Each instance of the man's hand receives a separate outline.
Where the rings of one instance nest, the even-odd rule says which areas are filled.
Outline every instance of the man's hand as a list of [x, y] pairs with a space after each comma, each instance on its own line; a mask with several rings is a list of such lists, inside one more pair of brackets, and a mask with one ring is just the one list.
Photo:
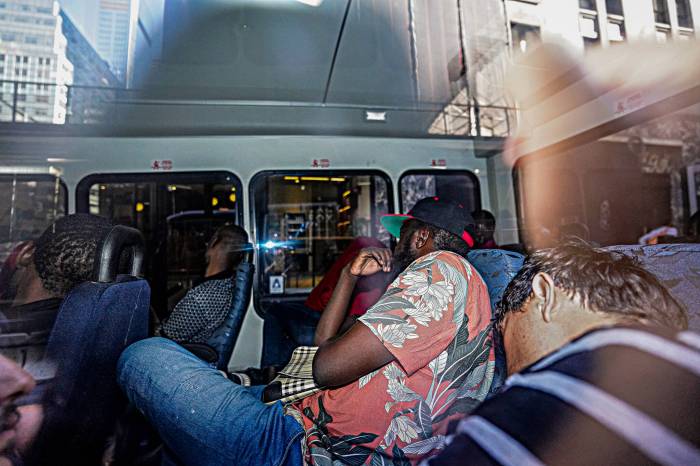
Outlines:
[[391, 272], [392, 254], [390, 250], [385, 248], [380, 248], [370, 247], [361, 249], [357, 256], [350, 265], [348, 270], [350, 274], [356, 277], [372, 275], [380, 271]]

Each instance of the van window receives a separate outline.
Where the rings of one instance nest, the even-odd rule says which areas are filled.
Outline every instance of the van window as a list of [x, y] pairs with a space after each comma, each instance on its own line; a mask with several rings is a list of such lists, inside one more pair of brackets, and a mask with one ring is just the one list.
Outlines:
[[10, 269], [4, 267], [6, 261], [20, 242], [38, 238], [46, 228], [67, 211], [67, 190], [65, 185], [59, 177], [47, 174], [9, 174], [0, 176], [0, 296], [4, 288], [9, 284], [4, 282], [9, 279]]
[[256, 175], [251, 182], [250, 191], [252, 200], [256, 240], [260, 249], [258, 256], [258, 282], [256, 293], [256, 308], [264, 307], [269, 300], [292, 296], [302, 299], [321, 280], [328, 269], [355, 237], [368, 236], [381, 240], [389, 247], [391, 240], [389, 233], [380, 225], [380, 216], [393, 211], [392, 189], [389, 177], [379, 172], [327, 172], [315, 171], [307, 173], [294, 172], [290, 173], [266, 172]]
[[471, 172], [464, 170], [456, 170], [434, 171], [412, 171], [404, 173], [399, 180], [401, 209], [403, 213], [408, 212], [418, 200], [427, 197], [436, 196], [452, 200], [461, 204], [471, 212], [481, 207], [480, 191], [478, 178]]
[[241, 202], [241, 182], [235, 175], [225, 172], [206, 173], [148, 174], [102, 174], [89, 176], [80, 182], [77, 193], [77, 210], [104, 216], [119, 224], [135, 227], [143, 233], [146, 241], [146, 254], [145, 275], [152, 287], [152, 303], [159, 315], [164, 316], [203, 273], [206, 265], [204, 256], [207, 243], [215, 230], [225, 224], [240, 224], [242, 219]]

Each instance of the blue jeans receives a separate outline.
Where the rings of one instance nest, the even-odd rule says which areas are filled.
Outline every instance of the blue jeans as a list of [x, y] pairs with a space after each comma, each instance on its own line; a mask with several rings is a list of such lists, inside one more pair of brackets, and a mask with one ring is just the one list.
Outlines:
[[247, 388], [233, 383], [218, 372], [174, 342], [163, 338], [151, 338], [133, 344], [124, 351], [118, 363], [118, 381], [131, 402], [146, 416], [159, 433], [165, 444], [178, 460], [186, 465], [216, 466], [221, 465], [280, 465], [289, 466], [302, 464], [301, 443], [305, 432], [293, 417], [284, 415], [281, 403], [266, 405], [261, 401], [262, 387]]
[[261, 367], [274, 366], [285, 366], [289, 361], [294, 349], [300, 346], [312, 346], [316, 328], [322, 314], [299, 303], [279, 303], [271, 306], [266, 310], [263, 334], [263, 346]]

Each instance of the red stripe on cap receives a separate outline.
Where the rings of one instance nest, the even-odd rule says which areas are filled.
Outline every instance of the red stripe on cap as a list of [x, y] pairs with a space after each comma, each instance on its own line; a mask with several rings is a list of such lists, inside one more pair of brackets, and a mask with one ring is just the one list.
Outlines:
[[470, 248], [474, 246], [474, 241], [470, 234], [466, 231], [463, 231], [462, 235], [462, 239], [467, 243]]

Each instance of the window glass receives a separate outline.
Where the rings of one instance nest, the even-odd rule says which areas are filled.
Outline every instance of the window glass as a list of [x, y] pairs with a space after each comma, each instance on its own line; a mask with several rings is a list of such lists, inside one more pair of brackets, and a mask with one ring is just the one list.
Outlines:
[[204, 272], [206, 245], [216, 228], [228, 223], [239, 224], [241, 219], [240, 202], [240, 181], [230, 173], [212, 173], [155, 175], [98, 175], [89, 177], [81, 182], [78, 189], [78, 209], [110, 218], [116, 223], [134, 227], [143, 232], [146, 242], [146, 254], [145, 275], [152, 287], [152, 303], [159, 315], [164, 316]]
[[424, 171], [426, 172], [410, 172], [403, 175], [400, 180], [401, 200], [400, 198], [402, 212], [408, 212], [418, 200], [426, 197], [435, 196], [453, 200], [465, 206], [470, 212], [480, 208], [481, 204], [478, 180], [475, 175], [467, 171], [448, 171], [436, 173]]
[[[59, 217], [65, 214], [67, 207], [67, 199], [66, 188], [59, 178], [51, 175], [0, 175], [0, 270], [4, 266], [5, 262], [20, 242], [38, 238], [45, 229]], [[7, 283], [1, 283], [6, 277], [0, 271], [0, 295]]]
[[668, 24], [670, 23], [669, 18], [667, 2], [669, 0], [653, 0], [653, 5], [655, 20], [658, 23], [663, 23]]
[[606, 9], [608, 14], [618, 15], [622, 16], [624, 14], [622, 4], [622, 0], [606, 0]]
[[374, 172], [360, 174], [344, 172], [336, 173], [315, 171], [310, 173], [265, 173], [257, 175], [252, 182], [250, 187], [254, 205], [256, 240], [260, 248], [258, 271], [258, 296], [264, 299], [292, 295], [303, 296], [318, 284], [333, 263], [356, 237], [367, 236], [378, 239], [389, 246], [391, 241], [389, 233], [381, 226], [380, 217], [392, 211], [391, 188], [389, 179], [384, 175]]
[[511, 29], [513, 49], [517, 52], [525, 53], [541, 42], [541, 32], [539, 27], [517, 23], [511, 23]]
[[579, 0], [579, 7], [583, 9], [586, 9], [595, 11], [597, 10], [596, 5], [596, 0]]
[[693, 28], [693, 21], [689, 4], [687, 0], [676, 0], [676, 6], [678, 18], [678, 26], [688, 28]]

